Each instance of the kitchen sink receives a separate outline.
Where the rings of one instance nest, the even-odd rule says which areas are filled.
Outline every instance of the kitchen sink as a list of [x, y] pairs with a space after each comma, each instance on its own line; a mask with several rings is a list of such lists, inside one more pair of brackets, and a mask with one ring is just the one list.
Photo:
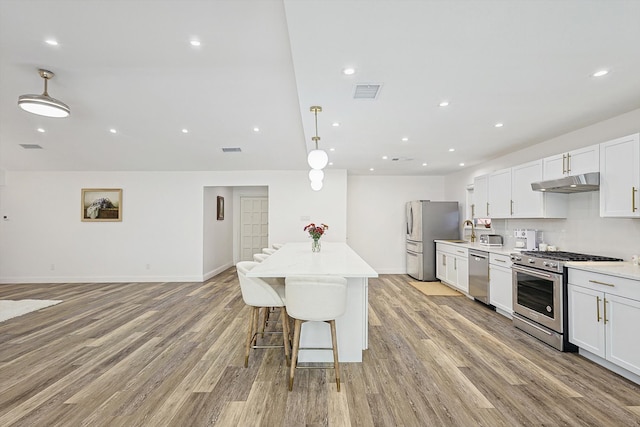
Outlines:
[[463, 240], [444, 240], [451, 243], [469, 243], [469, 241]]

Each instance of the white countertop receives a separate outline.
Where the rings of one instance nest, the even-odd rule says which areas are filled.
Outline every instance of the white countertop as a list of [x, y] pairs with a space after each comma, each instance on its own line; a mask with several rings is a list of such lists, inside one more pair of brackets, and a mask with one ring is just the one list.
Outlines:
[[640, 280], [640, 266], [631, 264], [633, 262], [567, 262], [565, 265], [569, 268], [599, 273], [635, 280]]
[[477, 241], [472, 243], [471, 242], [461, 243], [454, 243], [448, 240], [435, 240], [436, 243], [441, 243], [448, 244], [454, 246], [460, 247], [493, 253], [497, 254], [508, 255], [516, 251], [512, 248], [504, 246], [490, 246], [480, 245]]
[[249, 277], [283, 277], [299, 275], [334, 275], [347, 278], [354, 277], [363, 278], [378, 277], [377, 272], [370, 266], [354, 251], [345, 243], [325, 242], [321, 240], [321, 251], [314, 253], [311, 249], [311, 241], [303, 243], [287, 243], [261, 263], [248, 272]]

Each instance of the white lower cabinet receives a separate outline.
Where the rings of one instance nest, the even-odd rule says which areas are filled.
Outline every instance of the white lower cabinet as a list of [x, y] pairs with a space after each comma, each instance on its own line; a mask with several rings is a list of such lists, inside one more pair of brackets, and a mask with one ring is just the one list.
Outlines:
[[468, 249], [454, 244], [449, 245], [441, 243], [436, 243], [436, 277], [443, 282], [468, 294]]
[[512, 282], [511, 261], [510, 256], [490, 253], [489, 276], [490, 289], [489, 294], [490, 304], [494, 306], [500, 314], [511, 317], [513, 310], [512, 293], [513, 287]]
[[571, 269], [569, 269], [568, 307], [569, 315], [569, 341], [586, 351], [595, 355], [636, 375], [640, 375], [640, 339], [638, 339], [638, 325], [640, 325], [640, 281]]

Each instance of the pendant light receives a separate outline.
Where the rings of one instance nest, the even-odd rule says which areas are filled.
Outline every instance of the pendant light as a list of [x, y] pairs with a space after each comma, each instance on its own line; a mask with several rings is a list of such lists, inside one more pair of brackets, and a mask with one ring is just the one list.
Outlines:
[[47, 117], [62, 118], [66, 117], [70, 115], [70, 108], [62, 102], [49, 96], [47, 90], [47, 81], [54, 76], [53, 72], [39, 68], [39, 74], [44, 80], [44, 91], [42, 95], [29, 94], [19, 96], [18, 105], [24, 110], [31, 113]]
[[311, 138], [315, 143], [315, 149], [309, 152], [308, 157], [308, 162], [309, 166], [313, 169], [320, 170], [326, 166], [328, 162], [328, 157], [327, 153], [323, 150], [318, 149], [318, 142], [321, 138], [318, 136], [317, 117], [317, 113], [322, 111], [322, 107], [318, 106], [314, 106], [310, 107], [310, 112], [314, 112], [315, 116], [315, 136]]

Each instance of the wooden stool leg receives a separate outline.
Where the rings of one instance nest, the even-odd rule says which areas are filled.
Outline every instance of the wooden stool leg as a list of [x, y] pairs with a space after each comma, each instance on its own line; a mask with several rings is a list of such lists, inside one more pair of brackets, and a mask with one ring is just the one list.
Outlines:
[[283, 340], [285, 355], [287, 366], [290, 366], [291, 364], [290, 358], [289, 337], [288, 315], [284, 306], [281, 309], [281, 319], [283, 331]]
[[251, 315], [249, 321], [249, 328], [247, 337], [246, 342], [245, 356], [244, 367], [247, 368], [248, 366], [248, 362], [251, 345], [253, 338], [254, 325], [255, 321], [254, 318], [256, 317], [258, 308], [256, 307], [251, 307]]
[[293, 387], [294, 375], [296, 367], [299, 347], [300, 334], [302, 321], [298, 319], [295, 319], [294, 326], [294, 333], [293, 348], [291, 362], [289, 380], [289, 391], [292, 391]]
[[337, 391], [340, 392], [340, 375], [339, 368], [338, 353], [337, 340], [336, 331], [335, 320], [330, 320], [329, 322], [331, 329], [332, 345], [333, 349], [334, 365], [337, 387]]

